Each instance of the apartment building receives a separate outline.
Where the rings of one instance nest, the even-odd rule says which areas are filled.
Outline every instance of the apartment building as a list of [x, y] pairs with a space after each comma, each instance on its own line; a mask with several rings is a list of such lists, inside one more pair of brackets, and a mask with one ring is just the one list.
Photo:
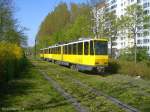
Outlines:
[[[135, 4], [133, 3], [137, 3], [141, 5], [142, 5], [145, 14], [150, 15], [150, 0], [104, 0], [105, 4], [107, 4], [107, 7], [104, 9], [109, 12], [110, 12], [114, 11], [113, 12], [119, 17], [125, 14], [126, 12], [125, 8], [126, 9], [129, 5]], [[114, 42], [115, 43], [117, 43], [112, 47], [115, 49], [120, 50], [125, 48], [129, 48], [134, 46], [134, 40], [130, 38], [127, 37], [127, 35], [122, 35], [120, 34]], [[143, 35], [143, 32], [139, 33], [138, 32], [137, 39], [137, 46], [142, 47], [148, 48], [147, 49], [149, 54], [150, 54], [150, 31], [145, 35]], [[97, 10], [99, 15], [96, 17], [100, 17], [101, 11], [102, 11], [104, 7], [101, 9], [99, 9]]]

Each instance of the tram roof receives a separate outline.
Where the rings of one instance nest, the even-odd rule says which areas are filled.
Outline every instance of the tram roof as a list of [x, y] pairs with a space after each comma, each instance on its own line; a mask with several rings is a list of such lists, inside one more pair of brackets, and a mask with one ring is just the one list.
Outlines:
[[56, 45], [58, 44], [51, 46], [50, 46], [46, 48], [40, 49], [41, 50], [45, 50], [46, 49], [58, 47], [68, 45], [74, 44], [82, 42], [86, 42], [90, 41], [95, 40], [108, 41], [108, 39], [104, 38], [100, 38], [96, 39], [85, 39], [76, 41], [63, 44], [60, 44]]

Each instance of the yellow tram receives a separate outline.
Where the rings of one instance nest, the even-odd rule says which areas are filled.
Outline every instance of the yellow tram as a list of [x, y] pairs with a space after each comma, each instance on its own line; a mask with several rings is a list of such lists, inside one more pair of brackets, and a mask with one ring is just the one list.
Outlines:
[[96, 68], [98, 71], [101, 70], [108, 65], [108, 40], [106, 39], [83, 39], [85, 40], [81, 40], [74, 42], [72, 42], [65, 44], [51, 46], [47, 48], [41, 49], [40, 52], [40, 56], [41, 58], [49, 61], [56, 62], [60, 64], [69, 66], [74, 69], [76, 70], [83, 69], [87, 70], [91, 70]]

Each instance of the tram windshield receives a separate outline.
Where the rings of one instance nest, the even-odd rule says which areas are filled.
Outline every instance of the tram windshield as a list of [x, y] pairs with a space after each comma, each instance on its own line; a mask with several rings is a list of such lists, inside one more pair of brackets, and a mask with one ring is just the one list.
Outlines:
[[108, 53], [108, 48], [107, 41], [99, 41], [98, 40], [94, 41], [95, 56], [96, 55], [107, 55]]

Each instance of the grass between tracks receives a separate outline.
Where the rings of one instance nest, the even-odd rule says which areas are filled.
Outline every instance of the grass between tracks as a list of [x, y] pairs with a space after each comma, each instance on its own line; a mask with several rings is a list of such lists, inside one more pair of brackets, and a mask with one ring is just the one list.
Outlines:
[[100, 111], [122, 111], [109, 102], [109, 101], [102, 97], [98, 97], [96, 96], [92, 93], [88, 92], [86, 88], [83, 88], [76, 84], [75, 84], [65, 77], [66, 75], [71, 77], [72, 78], [77, 79], [84, 83], [91, 86], [92, 87], [102, 91], [116, 98], [125, 103], [138, 109], [143, 112], [149, 112], [150, 108], [150, 81], [148, 80], [138, 79], [129, 76], [116, 74], [117, 75], [104, 75], [106, 76], [94, 75], [89, 73], [87, 74], [79, 72], [73, 71], [65, 67], [63, 67], [46, 62], [39, 63], [38, 61], [38, 64], [39, 68], [42, 68], [47, 71], [48, 74], [62, 85], [66, 90], [67, 91], [76, 97], [81, 103], [82, 104], [87, 106], [90, 107], [90, 110], [95, 112]]
[[22, 112], [20, 111], [27, 112], [42, 112], [40, 111], [49, 112], [67, 112], [69, 109], [69, 112], [75, 112], [74, 108], [57, 92], [53, 89], [53, 88], [39, 73], [32, 65], [29, 70], [23, 73], [20, 78], [10, 81], [6, 84], [1, 84], [0, 87], [0, 111], [5, 112]]
[[[60, 70], [61, 70], [63, 69], [59, 67], [55, 68], [56, 67], [55, 65], [47, 66], [46, 67], [46, 63], [41, 63], [39, 64], [39, 63], [37, 64], [39, 68], [45, 70], [47, 74], [60, 84], [64, 89], [78, 100], [78, 102], [80, 102], [83, 106], [87, 107], [90, 111], [91, 112], [111, 112], [109, 111], [114, 112], [124, 112], [124, 111], [105, 98], [102, 96], [95, 96], [97, 95], [88, 90], [88, 88], [80, 86], [79, 84], [75, 83], [70, 79], [65, 78], [60, 72]], [[70, 70], [69, 71], [70, 73]]]

